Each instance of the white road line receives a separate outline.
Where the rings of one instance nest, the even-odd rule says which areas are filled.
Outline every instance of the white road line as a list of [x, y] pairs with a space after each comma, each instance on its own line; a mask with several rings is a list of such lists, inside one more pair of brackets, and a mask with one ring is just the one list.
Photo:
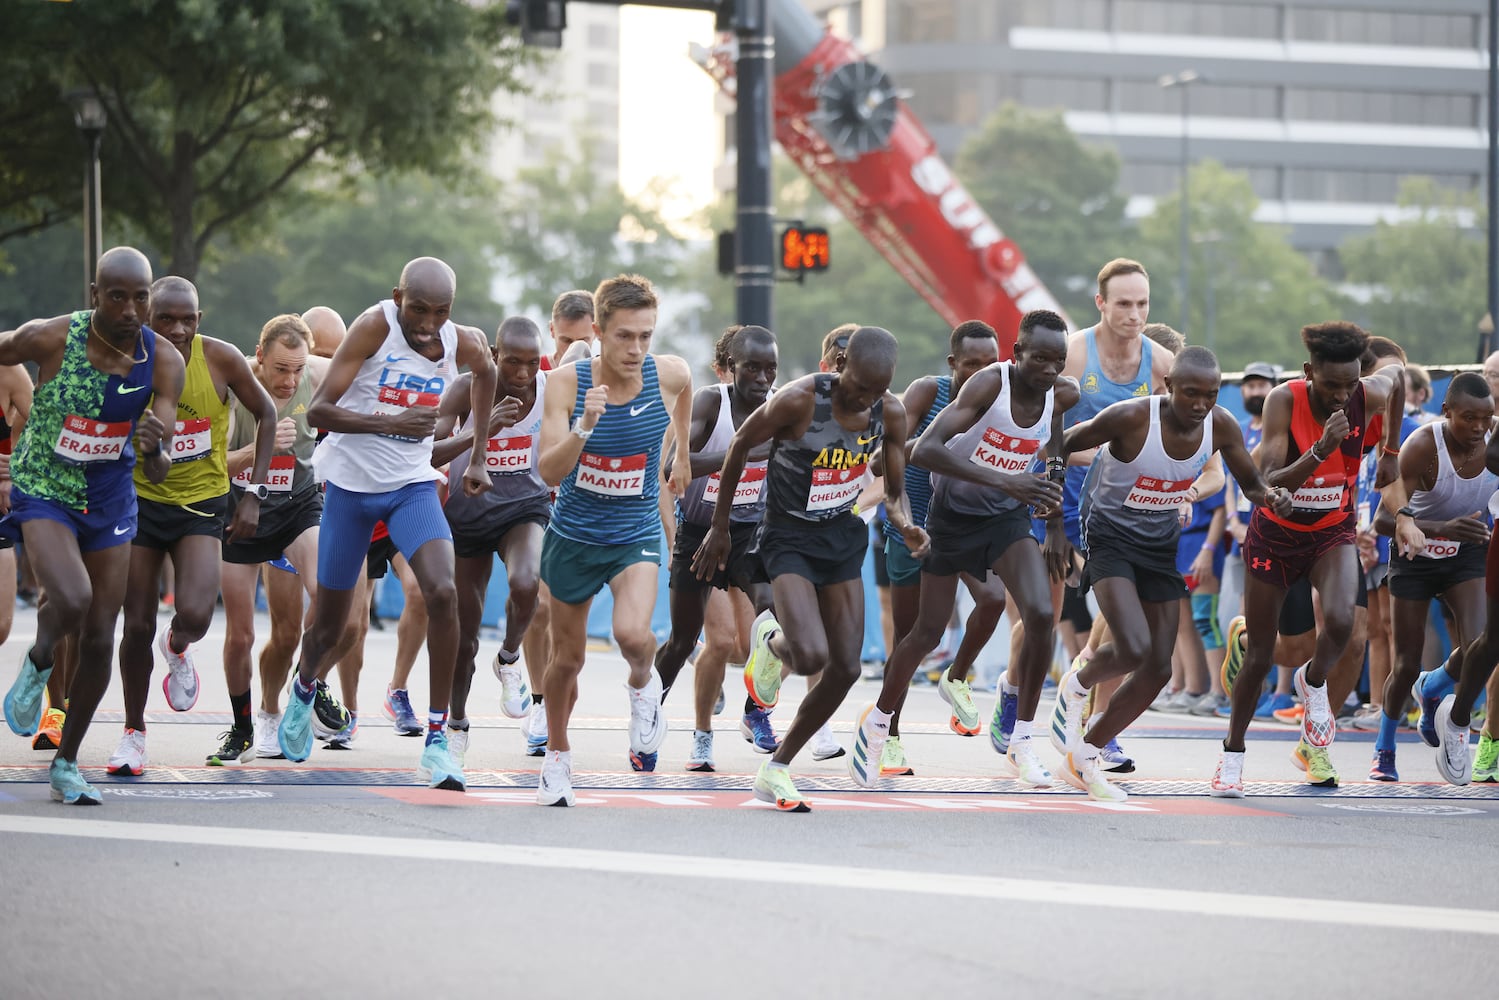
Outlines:
[[909, 893], [977, 899], [1409, 930], [1499, 936], [1499, 912], [1480, 910], [1125, 886], [1119, 886], [779, 862], [593, 850], [544, 846], [460, 842], [293, 831], [13, 816], [0, 816], [0, 833], [62, 836], [125, 841], [318, 853], [704, 879], [863, 891]]

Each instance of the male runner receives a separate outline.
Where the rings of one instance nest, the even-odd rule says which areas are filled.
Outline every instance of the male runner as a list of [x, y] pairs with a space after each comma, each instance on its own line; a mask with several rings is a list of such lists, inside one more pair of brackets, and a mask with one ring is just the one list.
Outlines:
[[183, 381], [183, 361], [167, 340], [145, 327], [152, 276], [146, 256], [131, 247], [116, 247], [100, 256], [91, 290], [92, 309], [30, 323], [0, 335], [0, 365], [35, 363], [39, 370], [32, 411], [11, 463], [11, 512], [6, 524], [18, 527], [46, 601], [38, 610], [35, 638], [4, 701], [4, 714], [13, 733], [28, 737], [37, 731], [56, 647], [64, 636], [77, 636], [79, 661], [68, 691], [68, 713], [49, 773], [52, 799], [68, 804], [101, 804], [101, 793], [83, 780], [76, 766], [78, 751], [111, 675], [115, 623], [126, 594], [131, 541], [136, 529], [136, 495], [130, 474], [139, 453], [152, 481], [164, 481], [170, 469], [171, 430]]
[[[21, 365], [0, 365], [0, 521], [9, 516], [11, 484], [10, 460], [14, 445], [20, 441], [31, 408], [34, 389], [29, 372]], [[15, 539], [0, 530], [0, 646], [9, 638], [14, 618], [18, 585]], [[33, 740], [33, 748], [38, 750], [57, 749], [65, 716], [65, 687], [60, 676], [53, 676], [48, 682], [48, 704]]]
[[[917, 559], [927, 554], [926, 531], [911, 522], [904, 501], [906, 414], [899, 400], [888, 391], [897, 360], [896, 338], [883, 328], [860, 327], [850, 336], [842, 369], [835, 374], [817, 373], [793, 381], [747, 418], [731, 442], [721, 472], [720, 496], [709, 531], [693, 561], [696, 572], [725, 568], [732, 548], [730, 521], [733, 500], [751, 451], [773, 440], [766, 480], [766, 514], [756, 536], [756, 547], [772, 586], [780, 633], [776, 635], [766, 615], [758, 619], [745, 676], [752, 698], [767, 709], [778, 701], [783, 661], [798, 675], [823, 674], [808, 694], [776, 753], [760, 767], [753, 787], [756, 797], [786, 811], [808, 812], [810, 805], [791, 780], [788, 767], [802, 747], [833, 714], [859, 676], [864, 620], [862, 566], [869, 535], [863, 521], [852, 512], [873, 454], [884, 444], [887, 513]], [[849, 758], [852, 772], [870, 774], [879, 768], [879, 746], [872, 751], [862, 738]]]
[[545, 703], [550, 741], [537, 792], [540, 805], [572, 805], [571, 750], [567, 729], [584, 660], [587, 616], [594, 596], [607, 584], [613, 597], [613, 631], [617, 647], [629, 666], [630, 762], [635, 770], [653, 770], [668, 727], [660, 705], [661, 679], [652, 668], [655, 640], [649, 626], [656, 594], [661, 541], [658, 496], [663, 435], [670, 425], [676, 447], [670, 486], [680, 496], [690, 479], [691, 375], [685, 362], [678, 357], [648, 353], [657, 318], [657, 297], [648, 279], [635, 275], [622, 275], [603, 281], [593, 295], [600, 356], [558, 369], [550, 376], [544, 409], [540, 463], [543, 481], [559, 489], [555, 509], [543, 543], [541, 574], [550, 591], [551, 657], [546, 673]]
[[[342, 318], [335, 310], [325, 306], [313, 306], [300, 316], [312, 335], [311, 357], [330, 361], [347, 334], [347, 328]], [[327, 366], [308, 363], [313, 374], [320, 377], [322, 373], [317, 369]]]
[[595, 310], [593, 294], [585, 290], [572, 290], [563, 293], [554, 301], [549, 322], [549, 331], [554, 341], [554, 353], [542, 360], [541, 370], [548, 371], [559, 368], [566, 364], [595, 354]]
[[[110, 774], [139, 776], [147, 764], [145, 710], [153, 664], [152, 639], [168, 668], [162, 687], [170, 708], [183, 713], [197, 703], [201, 684], [188, 647], [208, 632], [220, 588], [220, 558], [230, 500], [226, 456], [232, 396], [255, 423], [255, 448], [248, 488], [240, 491], [228, 528], [229, 540], [255, 536], [261, 502], [268, 497], [267, 475], [276, 434], [275, 405], [239, 350], [225, 341], [201, 336], [198, 292], [192, 283], [176, 275], [157, 279], [151, 290], [148, 324], [184, 358], [186, 380], [178, 402], [170, 452], [171, 468], [165, 479], [154, 484], [140, 465], [133, 474], [138, 501], [138, 529], [132, 543], [119, 658], [125, 711], [124, 732], [106, 767]], [[175, 613], [167, 628], [157, 637], [157, 583], [168, 555], [175, 570]], [[248, 700], [241, 707], [248, 722]]]
[[[720, 468], [734, 433], [768, 398], [777, 374], [778, 353], [775, 335], [761, 326], [743, 326], [735, 333], [729, 348], [729, 368], [733, 381], [705, 386], [696, 392], [692, 407], [690, 454], [692, 479], [678, 503], [678, 523], [670, 569], [671, 636], [656, 651], [655, 667], [663, 685], [663, 701], [703, 628], [709, 594], [714, 590], [742, 592], [757, 612], [769, 608], [772, 595], [759, 570], [758, 558], [750, 553], [755, 530], [764, 514], [764, 494], [768, 449], [754, 453], [731, 500], [730, 521], [731, 551], [725, 569], [700, 578], [692, 569], [692, 561], [708, 530], [720, 495]], [[687, 765], [690, 771], [714, 771], [713, 732], [696, 701], [692, 752]], [[714, 684], [710, 677], [708, 691], [722, 686], [722, 676]]]
[[[1323, 619], [1312, 658], [1292, 678], [1304, 705], [1302, 728], [1307, 754], [1325, 750], [1337, 733], [1326, 685], [1328, 672], [1343, 654], [1352, 633], [1360, 571], [1355, 544], [1357, 475], [1372, 420], [1382, 412], [1386, 466], [1397, 456], [1404, 391], [1403, 365], [1391, 364], [1362, 379], [1360, 361], [1370, 336], [1351, 322], [1330, 322], [1303, 327], [1300, 335], [1309, 355], [1302, 378], [1277, 386], [1267, 398], [1258, 462], [1267, 482], [1292, 491], [1292, 511], [1288, 516], [1261, 508], [1252, 515], [1243, 546], [1248, 572], [1245, 582], [1246, 646], [1242, 669], [1233, 686], [1230, 728], [1212, 785], [1214, 796], [1243, 797], [1244, 738], [1270, 664], [1287, 589], [1305, 577], [1320, 594]], [[1318, 761], [1307, 760], [1309, 775]]]
[[[437, 494], [431, 441], [441, 395], [461, 364], [471, 369], [473, 410], [485, 413], [494, 395], [495, 367], [483, 334], [469, 327], [456, 327], [449, 318], [457, 286], [451, 267], [436, 258], [422, 257], [407, 263], [391, 298], [369, 308], [353, 322], [309, 408], [308, 420], [330, 432], [314, 453], [315, 474], [326, 482], [325, 517], [319, 540], [318, 587], [313, 620], [303, 638], [298, 675], [277, 735], [283, 754], [292, 761], [306, 760], [311, 751], [314, 684], [345, 628], [374, 524], [382, 519], [420, 581], [430, 620], [428, 639], [430, 691], [427, 735], [417, 774], [432, 787], [464, 791], [463, 769], [451, 757], [445, 732], [458, 639], [452, 539]], [[483, 455], [476, 452], [461, 474], [461, 490], [471, 495], [490, 488]]]
[[[1004, 751], [1023, 783], [1049, 787], [1053, 778], [1037, 758], [1031, 740], [1033, 722], [1054, 642], [1051, 580], [1065, 577], [1070, 556], [1060, 518], [1061, 484], [1041, 472], [1042, 451], [1058, 455], [1064, 414], [1079, 398], [1075, 382], [1058, 380], [1068, 357], [1066, 322], [1054, 312], [1036, 309], [1022, 317], [1012, 362], [995, 362], [973, 376], [913, 448], [912, 461], [932, 471], [933, 493], [926, 523], [932, 550], [921, 565], [919, 610], [916, 624], [888, 660], [880, 699], [861, 724], [859, 744], [868, 742], [870, 758], [881, 749], [886, 712], [901, 704], [919, 662], [935, 646], [950, 615], [959, 572], [979, 579], [992, 572], [1001, 582], [1024, 629], [1024, 639], [1009, 675], [1020, 689], [1013, 732], [990, 732], [993, 744]], [[1031, 510], [1048, 517], [1045, 555], [1031, 533]], [[854, 778], [869, 786], [876, 775], [856, 768]], [[1065, 467], [1059, 459], [1049, 466], [1058, 481]], [[977, 710], [971, 715], [977, 732]]]
[[[1219, 452], [1251, 502], [1290, 513], [1288, 492], [1267, 486], [1246, 449], [1235, 417], [1216, 403], [1222, 377], [1214, 354], [1203, 347], [1188, 347], [1175, 358], [1166, 380], [1167, 395], [1120, 402], [1065, 432], [1062, 451], [1099, 449], [1084, 487], [1084, 586], [1094, 589], [1112, 635], [1082, 667], [1069, 670], [1061, 683], [1052, 720], [1051, 742], [1065, 758], [1064, 778], [1099, 801], [1123, 801], [1127, 794], [1104, 777], [1099, 764], [1103, 748], [1149, 707], [1158, 692], [1168, 683], [1185, 585], [1176, 565], [1181, 506], [1213, 453]], [[1119, 676], [1125, 679], [1104, 709], [1095, 715], [1085, 737], [1083, 730], [1089, 688]]]
[[[495, 554], [504, 562], [508, 587], [504, 638], [491, 666], [501, 683], [501, 711], [510, 718], [524, 718], [532, 702], [519, 663], [522, 639], [531, 624], [537, 606], [542, 538], [551, 513], [550, 490], [539, 476], [538, 463], [546, 377], [539, 369], [542, 352], [541, 334], [535, 323], [523, 317], [509, 317], [499, 325], [495, 346], [498, 376], [492, 407], [475, 420], [466, 376], [460, 377], [443, 395], [433, 464], [465, 467], [477, 437], [492, 487], [478, 496], [450, 493], [444, 510], [454, 536], [455, 580], [458, 596], [459, 646], [450, 705], [449, 742], [456, 759], [462, 761], [470, 744], [467, 705], [479, 643], [478, 635]], [[461, 426], [456, 437], [445, 437], [454, 420]]]

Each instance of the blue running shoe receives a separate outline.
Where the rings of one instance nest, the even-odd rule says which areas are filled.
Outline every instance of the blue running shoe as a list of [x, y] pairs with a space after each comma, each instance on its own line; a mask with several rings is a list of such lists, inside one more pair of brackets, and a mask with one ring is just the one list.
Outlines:
[[398, 735], [407, 736], [423, 736], [427, 728], [416, 716], [410, 704], [408, 692], [404, 689], [393, 689], [388, 686], [382, 709], [386, 717], [393, 723], [393, 727]]
[[1380, 750], [1376, 749], [1374, 755], [1369, 774], [1370, 780], [1386, 782], [1399, 782], [1399, 777], [1396, 768], [1396, 752], [1392, 750]]
[[68, 805], [102, 805], [102, 797], [98, 790], [83, 779], [75, 762], [54, 758], [49, 769], [50, 792], [52, 800]]
[[296, 689], [296, 683], [294, 679], [292, 696], [288, 699], [286, 708], [277, 731], [277, 742], [283, 756], [294, 763], [308, 760], [313, 742], [312, 720], [313, 708], [311, 701], [303, 701]]
[[1428, 697], [1424, 694], [1425, 683], [1431, 671], [1422, 671], [1413, 685], [1411, 691], [1413, 699], [1419, 711], [1417, 730], [1423, 742], [1432, 747], [1438, 747], [1440, 742], [1435, 725], [1435, 716], [1439, 703], [1438, 698]]
[[38, 731], [44, 711], [46, 686], [51, 673], [51, 667], [44, 672], [35, 666], [28, 650], [24, 657], [15, 680], [4, 699], [3, 708], [6, 721], [13, 733], [20, 736], [32, 736]]
[[1259, 718], [1271, 718], [1271, 702], [1275, 698], [1275, 694], [1273, 690], [1266, 690], [1261, 696], [1256, 705], [1254, 713], [1254, 717]]
[[1261, 705], [1256, 709], [1255, 719], [1270, 720], [1274, 718], [1274, 712], [1287, 710], [1293, 707], [1295, 703], [1293, 697], [1287, 694], [1272, 694], [1267, 702], [1262, 700]]
[[1018, 705], [1018, 691], [1006, 691], [1002, 682], [999, 687], [1000, 697], [996, 704], [989, 728], [989, 734], [991, 745], [998, 754], [1007, 755], [1017, 717]]
[[742, 736], [751, 744], [754, 751], [763, 754], [772, 754], [779, 748], [780, 742], [776, 736], [770, 720], [770, 713], [764, 709], [756, 708], [743, 716], [739, 729]]
[[1099, 755], [1100, 767], [1105, 771], [1113, 773], [1133, 773], [1136, 765], [1133, 759], [1127, 756], [1116, 739], [1111, 739]]
[[461, 792], [465, 791], [466, 781], [463, 771], [451, 755], [448, 735], [444, 732], [425, 745], [418, 766], [418, 775], [430, 788]]
[[633, 771], [640, 772], [654, 772], [656, 768], [658, 753], [637, 752], [632, 750], [629, 755], [630, 763]]

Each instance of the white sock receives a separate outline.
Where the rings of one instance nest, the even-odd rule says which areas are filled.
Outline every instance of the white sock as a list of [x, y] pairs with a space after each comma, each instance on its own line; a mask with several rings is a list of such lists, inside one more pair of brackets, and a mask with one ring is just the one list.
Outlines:
[[866, 720], [872, 727], [885, 730], [887, 734], [894, 714], [881, 711], [876, 705], [870, 711]]
[[767, 767], [773, 770], [789, 771], [789, 764], [779, 763], [772, 760], [766, 762]]
[[570, 767], [571, 759], [571, 751], [548, 751], [548, 757], [547, 759], [549, 763], [561, 763]]
[[1066, 679], [1066, 691], [1069, 697], [1085, 697], [1089, 689], [1081, 683], [1079, 674], [1076, 672], [1069, 672]]
[[1021, 720], [1017, 719], [1014, 725], [1011, 741], [1012, 745], [1016, 742], [1030, 739], [1032, 735], [1032, 729], [1034, 720]]
[[1008, 670], [1000, 677], [1000, 685], [1002, 693], [1013, 695], [1018, 694], [1018, 687], [1012, 684], [1009, 678]]

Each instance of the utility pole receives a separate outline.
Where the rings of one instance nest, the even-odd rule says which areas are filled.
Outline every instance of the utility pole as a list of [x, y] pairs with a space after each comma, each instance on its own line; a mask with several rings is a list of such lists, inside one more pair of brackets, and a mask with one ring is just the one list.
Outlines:
[[733, 25], [738, 45], [736, 68], [737, 103], [736, 124], [737, 168], [735, 262], [736, 316], [739, 323], [773, 328], [773, 293], [776, 279], [771, 174], [773, 60], [774, 44], [768, 0], [735, 0]]

